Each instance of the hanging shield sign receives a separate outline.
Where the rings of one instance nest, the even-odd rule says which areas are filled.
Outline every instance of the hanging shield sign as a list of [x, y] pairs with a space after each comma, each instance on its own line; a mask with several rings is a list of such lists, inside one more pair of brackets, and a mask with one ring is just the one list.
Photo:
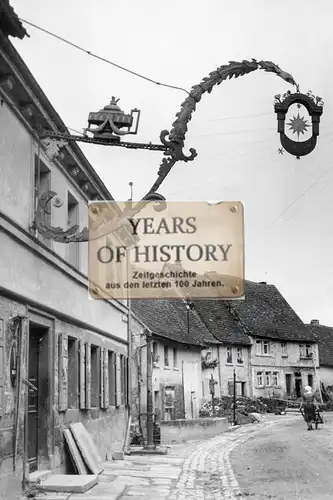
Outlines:
[[238, 299], [244, 297], [244, 210], [241, 202], [223, 202], [215, 204], [204, 202], [166, 202], [164, 211], [157, 211], [155, 202], [149, 202], [135, 215], [126, 217], [121, 216], [119, 208], [127, 215], [130, 208], [128, 202], [91, 202], [89, 206], [89, 284], [90, 296], [95, 299], [152, 299], [156, 298], [173, 299], [183, 299], [187, 297], [202, 299]]

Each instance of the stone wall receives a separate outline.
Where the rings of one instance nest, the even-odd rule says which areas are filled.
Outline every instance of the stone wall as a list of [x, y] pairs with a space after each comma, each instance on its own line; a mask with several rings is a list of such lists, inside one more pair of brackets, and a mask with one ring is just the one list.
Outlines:
[[160, 423], [161, 433], [161, 445], [169, 445], [183, 443], [192, 440], [200, 440], [210, 438], [220, 434], [228, 429], [228, 418], [203, 418], [201, 419], [182, 419], [171, 421], [163, 421]]

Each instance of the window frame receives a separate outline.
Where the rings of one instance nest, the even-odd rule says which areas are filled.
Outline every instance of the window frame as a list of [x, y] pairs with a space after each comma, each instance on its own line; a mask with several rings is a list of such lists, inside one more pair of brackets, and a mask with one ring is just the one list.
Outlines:
[[169, 350], [169, 346], [164, 345], [164, 368], [166, 368], [170, 369]]
[[227, 346], [226, 351], [226, 364], [231, 365], [233, 364], [233, 351], [232, 346]]
[[[264, 383], [263, 376], [263, 371], [257, 371], [256, 374], [256, 387], [261, 388], [265, 387], [264, 386], [263, 381]], [[259, 381], [259, 376], [261, 380], [261, 384]]]
[[286, 342], [281, 342], [281, 353], [282, 357], [288, 357], [288, 343]]
[[241, 347], [237, 347], [236, 354], [236, 358], [237, 364], [243, 365], [244, 363], [243, 352], [243, 348]]

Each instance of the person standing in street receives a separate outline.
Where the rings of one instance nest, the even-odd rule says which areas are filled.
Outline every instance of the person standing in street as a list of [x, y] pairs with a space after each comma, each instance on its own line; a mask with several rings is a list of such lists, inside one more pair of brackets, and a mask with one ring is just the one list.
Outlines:
[[308, 428], [308, 430], [312, 430], [313, 429], [312, 424], [312, 422], [315, 422], [316, 416], [316, 410], [318, 406], [315, 396], [312, 391], [312, 389], [310, 386], [306, 386], [304, 390], [303, 399], [303, 400], [300, 406], [300, 410], [303, 410], [304, 416], [304, 418], [307, 424]]

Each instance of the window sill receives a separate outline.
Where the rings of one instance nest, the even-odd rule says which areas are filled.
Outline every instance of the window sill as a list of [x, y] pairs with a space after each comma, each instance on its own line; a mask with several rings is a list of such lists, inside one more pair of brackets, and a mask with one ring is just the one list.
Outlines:
[[226, 362], [226, 365], [231, 366], [233, 366], [233, 363], [231, 362]]
[[281, 357], [284, 358], [288, 358], [288, 354], [282, 354]]
[[179, 371], [179, 368], [177, 367], [173, 367], [174, 372], [175, 371]]
[[165, 371], [166, 370], [170, 370], [170, 367], [168, 366], [164, 366]]
[[153, 368], [161, 369], [159, 368], [161, 368], [160, 365], [156, 364], [153, 364]]
[[257, 357], [273, 357], [273, 355], [271, 354], [256, 354]]
[[263, 389], [266, 387], [262, 386], [257, 386], [254, 388], [259, 389]]

